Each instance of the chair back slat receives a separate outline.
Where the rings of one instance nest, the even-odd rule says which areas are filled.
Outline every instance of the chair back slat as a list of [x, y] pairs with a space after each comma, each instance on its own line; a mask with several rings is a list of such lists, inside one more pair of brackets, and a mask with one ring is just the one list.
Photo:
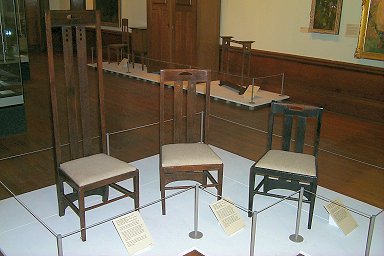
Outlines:
[[288, 151], [290, 150], [291, 138], [292, 133], [293, 117], [292, 115], [286, 115], [285, 114], [283, 123], [282, 142], [282, 149], [286, 151]]
[[74, 68], [73, 51], [72, 26], [62, 26], [63, 50], [64, 64], [65, 82], [67, 97], [66, 96], [67, 109], [68, 133], [69, 139], [70, 153], [70, 157], [73, 159], [80, 157], [80, 151], [78, 141], [79, 143], [80, 137], [78, 131], [79, 131], [79, 127], [77, 111], [77, 99], [76, 101], [77, 89], [76, 80]]
[[[173, 121], [173, 138], [172, 143], [196, 142], [200, 141], [198, 121], [199, 106], [204, 106], [200, 109], [206, 113], [207, 113], [209, 108], [209, 100], [205, 100], [209, 95], [210, 75], [207, 70], [183, 69], [170, 69], [166, 70], [161, 70], [160, 81], [160, 145], [166, 144], [165, 143], [164, 113], [166, 109], [165, 105], [168, 101], [164, 99], [165, 95], [164, 91], [165, 85], [170, 85], [174, 88], [172, 89], [173, 97], [173, 111], [172, 115]], [[202, 85], [209, 94], [204, 96], [205, 98], [202, 105], [198, 103], [202, 102], [197, 93], [197, 85]], [[204, 129], [208, 128], [208, 118], [204, 118]], [[204, 130], [204, 140], [208, 139]]]
[[174, 142], [177, 143], [183, 142], [183, 134], [182, 126], [184, 117], [183, 116], [183, 85], [182, 81], [176, 81], [173, 86], [174, 92], [174, 108], [173, 112], [174, 126], [173, 130], [174, 132]]
[[87, 70], [87, 61], [86, 42], [85, 27], [76, 27], [76, 36], [77, 56], [78, 70], [79, 78], [78, 76], [79, 84], [80, 112], [81, 117], [82, 131], [81, 130], [83, 141], [82, 145], [83, 147], [83, 155], [86, 156], [90, 155], [92, 153], [91, 148], [91, 136], [90, 113], [90, 100], [88, 79]]
[[188, 93], [187, 96], [186, 124], [187, 122], [186, 129], [186, 137], [187, 135], [186, 141], [189, 143], [198, 141], [197, 140], [197, 135], [196, 131], [197, 127], [196, 126], [197, 122], [195, 121], [196, 119], [196, 110], [197, 112], [196, 103], [197, 99], [195, 98], [197, 97], [196, 90], [196, 80], [192, 80], [187, 82], [187, 89]]
[[296, 131], [295, 142], [295, 152], [299, 153], [303, 153], [304, 149], [305, 138], [307, 122], [307, 118], [302, 116], [299, 116], [297, 119]]
[[[106, 152], [104, 99], [102, 65], [100, 19], [99, 11], [46, 11], [46, 23], [48, 62], [50, 77], [51, 100], [54, 135], [55, 159], [57, 166], [63, 161], [61, 151], [65, 143], [69, 142], [69, 147], [70, 151], [69, 158], [74, 159], [92, 154], [95, 150], [104, 152]], [[95, 24], [97, 37], [96, 42], [98, 71], [98, 86], [92, 87], [89, 85], [88, 76], [86, 40], [86, 35], [85, 26]], [[52, 27], [62, 27], [63, 49], [65, 87], [61, 87], [61, 84], [56, 82], [55, 77], [52, 38]], [[61, 88], [65, 88], [64, 93], [59, 95], [65, 95], [66, 111], [62, 111], [59, 106], [58, 93], [57, 92]], [[60, 127], [65, 126], [65, 121], [67, 122], [68, 132], [68, 141], [60, 136]], [[96, 112], [100, 111], [95, 124], [93, 112], [94, 108], [90, 104], [96, 102]], [[90, 99], [92, 95], [89, 91], [97, 90], [95, 102]], [[73, 48], [73, 30], [76, 34], [76, 52]], [[98, 143], [93, 142], [95, 135], [95, 127], [97, 132]], [[98, 150], [95, 147], [96, 144], [100, 147]], [[58, 118], [64, 115], [65, 113], [66, 117]], [[77, 56], [76, 60], [73, 55]]]
[[[268, 126], [268, 137], [267, 150], [272, 149], [273, 139], [280, 137], [273, 133], [277, 133], [280, 131], [276, 128], [278, 116], [283, 118], [283, 123], [281, 133], [282, 146], [281, 149], [287, 151], [292, 151], [303, 154], [306, 143], [306, 138], [310, 136], [308, 132], [310, 126], [314, 132], [312, 142], [312, 143], [308, 145], [313, 147], [313, 155], [317, 156], [319, 143], [322, 114], [323, 108], [319, 107], [304, 105], [287, 103], [277, 102], [271, 102], [271, 109]], [[315, 120], [314, 125], [308, 126], [311, 120]], [[291, 147], [293, 143], [294, 147]]]

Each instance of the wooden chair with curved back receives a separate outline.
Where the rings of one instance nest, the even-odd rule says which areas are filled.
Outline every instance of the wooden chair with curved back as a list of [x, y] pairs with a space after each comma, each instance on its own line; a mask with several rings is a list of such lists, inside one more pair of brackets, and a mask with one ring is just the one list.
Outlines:
[[[223, 163], [219, 156], [212, 150], [208, 144], [209, 113], [210, 99], [210, 71], [206, 70], [183, 69], [160, 70], [160, 161], [159, 165], [160, 181], [160, 186], [162, 201], [162, 214], [166, 214], [165, 203], [165, 190], [180, 189], [191, 186], [185, 185], [168, 185], [176, 181], [190, 180], [199, 182], [205, 187], [213, 187], [217, 189], [217, 194], [222, 196], [223, 168]], [[198, 95], [196, 88], [198, 85], [203, 87], [205, 91], [205, 96]], [[204, 115], [203, 126], [198, 126], [200, 118], [198, 114], [204, 111]], [[165, 89], [166, 85], [171, 85], [170, 89]], [[166, 115], [174, 121], [170, 123]], [[172, 94], [172, 97], [168, 97], [168, 93]]]
[[[297, 191], [302, 187], [304, 188], [304, 202], [309, 203], [309, 208], [308, 229], [311, 228], [317, 188], [317, 175], [318, 165], [317, 161], [322, 115], [322, 108], [312, 106], [295, 104], [278, 102], [272, 102], [269, 116], [267, 150], [265, 154], [250, 168], [249, 185], [249, 217], [253, 208], [253, 198], [257, 194], [281, 198], [285, 197], [279, 189]], [[255, 188], [256, 175], [261, 176], [262, 179]], [[283, 124], [282, 130], [277, 130], [278, 124]], [[277, 147], [275, 141], [282, 146]], [[293, 200], [297, 200], [297, 198], [289, 198]], [[313, 131], [313, 136], [309, 134]]]
[[[58, 200], [59, 216], [63, 216], [67, 207], [71, 207], [80, 219], [81, 235], [82, 241], [86, 240], [85, 212], [92, 209], [130, 196], [134, 201], [135, 210], [139, 208], [139, 172], [134, 166], [106, 154], [107, 149], [104, 100], [101, 35], [100, 24], [100, 15], [98, 11], [46, 11], [46, 26], [48, 61], [53, 125], [57, 196]], [[91, 85], [88, 81], [88, 73], [86, 49], [86, 38], [85, 27], [89, 25], [96, 25], [97, 45], [97, 63], [98, 81], [97, 85]], [[65, 83], [56, 82], [52, 40], [52, 27], [62, 27], [64, 60]], [[98, 203], [85, 202], [86, 197], [91, 195], [102, 195], [102, 201]], [[76, 35], [76, 54], [74, 54], [72, 36], [73, 27], [75, 27]], [[121, 193], [109, 199], [109, 188], [113, 188]], [[115, 183], [131, 179], [132, 183], [128, 182], [124, 187]], [[77, 63], [73, 56], [77, 55]], [[130, 189], [124, 188], [131, 185]], [[63, 101], [61, 95], [65, 96]]]
[[107, 47], [108, 63], [110, 63], [111, 59], [111, 53], [112, 49], [115, 52], [116, 56], [116, 60], [118, 64], [119, 64], [122, 59], [123, 59], [125, 55], [125, 53], [129, 61], [130, 47], [130, 40], [128, 23], [128, 19], [124, 18], [122, 19], [122, 23], [121, 30], [122, 28], [121, 35], [121, 43], [109, 44]]

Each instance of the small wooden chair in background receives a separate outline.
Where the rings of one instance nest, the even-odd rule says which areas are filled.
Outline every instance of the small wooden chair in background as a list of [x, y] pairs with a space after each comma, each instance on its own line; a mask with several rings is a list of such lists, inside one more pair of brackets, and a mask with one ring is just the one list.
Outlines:
[[[46, 27], [48, 62], [50, 82], [51, 101], [54, 139], [54, 146], [56, 173], [56, 182], [59, 216], [63, 216], [67, 207], [71, 207], [80, 218], [81, 238], [85, 242], [86, 236], [85, 211], [128, 197], [134, 198], [134, 206], [137, 210], [139, 206], [139, 171], [133, 166], [106, 154], [107, 149], [104, 98], [101, 37], [100, 22], [100, 15], [98, 11], [46, 11]], [[86, 38], [85, 27], [89, 25], [95, 25], [96, 31], [98, 84], [92, 87], [88, 82], [88, 73], [86, 49]], [[56, 83], [52, 39], [52, 27], [62, 27], [64, 60], [65, 84]], [[90, 195], [102, 195], [102, 201], [86, 207], [85, 198]], [[72, 35], [72, 27], [75, 27], [76, 35], [76, 48], [77, 64], [74, 58]], [[129, 190], [115, 183], [131, 179], [133, 189]], [[59, 101], [57, 92], [63, 87], [66, 101]], [[121, 193], [109, 199], [109, 188], [112, 188]], [[62, 135], [62, 131], [68, 131], [68, 136]], [[72, 188], [67, 190], [66, 185]], [[79, 201], [76, 206], [75, 201]]]
[[129, 54], [131, 53], [130, 46], [128, 19], [124, 18], [122, 20], [122, 24], [121, 28], [122, 30], [121, 39], [122, 37], [121, 43], [111, 44], [110, 43], [107, 47], [108, 63], [110, 63], [111, 57], [111, 50], [115, 51], [116, 56], [116, 60], [119, 65], [120, 61], [124, 58], [125, 53], [128, 59], [128, 64], [130, 58]]

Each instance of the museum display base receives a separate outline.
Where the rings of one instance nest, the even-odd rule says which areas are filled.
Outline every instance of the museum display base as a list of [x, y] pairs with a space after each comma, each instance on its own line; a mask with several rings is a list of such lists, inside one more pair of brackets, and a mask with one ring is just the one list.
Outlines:
[[[217, 221], [209, 206], [216, 198], [202, 190], [199, 196], [199, 231], [205, 235], [200, 239], [192, 239], [187, 235], [194, 229], [194, 191], [193, 189], [167, 200], [167, 215], [162, 216], [160, 202], [139, 210], [152, 236], [154, 245], [135, 255], [184, 255], [191, 251], [196, 250], [205, 256], [214, 255], [249, 255], [251, 221], [246, 212], [240, 212], [246, 227], [231, 236], [226, 235]], [[358, 228], [346, 236], [336, 227], [329, 224], [328, 215], [323, 206], [328, 203], [318, 198], [316, 202], [312, 230], [306, 229], [308, 205], [304, 203], [300, 228], [300, 235], [305, 239], [300, 244], [290, 241], [289, 236], [294, 233], [297, 210], [297, 202], [290, 201], [278, 204], [258, 214], [256, 229], [255, 255], [298, 255], [301, 251], [311, 256], [322, 255], [354, 255], [359, 256], [364, 255], [365, 250], [369, 219], [356, 214], [352, 214], [358, 224]], [[47, 256], [57, 255], [56, 238], [12, 198], [0, 201], [0, 247], [6, 256], [29, 255]], [[63, 255], [129, 255], [124, 246], [112, 222], [105, 223], [87, 230], [87, 241], [82, 243], [79, 233], [63, 238]], [[32, 211], [57, 233], [64, 234], [77, 230], [79, 226], [79, 217], [68, 208], [64, 217], [58, 217], [56, 193], [56, 186], [51, 186], [18, 196]], [[242, 206], [246, 206], [248, 201], [248, 182], [249, 168], [254, 162], [218, 148], [212, 147], [224, 162], [224, 172], [223, 195]], [[131, 163], [140, 170], [140, 206], [159, 199], [158, 154]], [[87, 212], [87, 226], [131, 210], [133, 206], [132, 200], [126, 199]], [[372, 215], [379, 213], [380, 209], [322, 187], [318, 187], [318, 195], [331, 199], [340, 198], [347, 206]], [[380, 256], [384, 250], [384, 215], [382, 212], [376, 219], [370, 256]], [[278, 199], [256, 195], [253, 208], [258, 211], [278, 200]], [[168, 196], [176, 191], [168, 191]], [[95, 197], [90, 197], [89, 200], [95, 200]]]
[[[242, 106], [247, 107], [251, 110], [258, 107], [268, 104], [273, 100], [278, 101], [284, 100], [289, 98], [289, 96], [273, 92], [262, 90], [257, 87], [258, 91], [255, 88], [253, 100], [251, 97], [252, 93], [252, 86], [248, 86], [248, 88], [244, 94], [239, 95], [238, 91], [226, 86], [219, 86], [220, 81], [214, 80], [211, 84], [211, 97], [217, 100], [222, 100], [228, 103], [232, 103], [238, 106]], [[103, 69], [107, 72], [109, 72], [129, 77], [143, 80], [154, 83], [159, 83], [160, 79], [160, 75], [155, 73], [148, 73], [146, 67], [142, 68], [142, 65], [139, 63], [135, 63], [134, 68], [131, 63], [127, 68], [126, 61], [119, 64], [119, 65], [115, 62], [113, 63], [103, 62]], [[89, 66], [96, 68], [96, 63], [92, 64], [89, 64]], [[198, 88], [197, 89], [199, 93], [205, 93]]]

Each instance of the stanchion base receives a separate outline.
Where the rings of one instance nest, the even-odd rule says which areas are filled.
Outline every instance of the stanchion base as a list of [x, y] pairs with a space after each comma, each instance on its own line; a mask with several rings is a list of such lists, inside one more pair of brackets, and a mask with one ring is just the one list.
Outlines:
[[294, 234], [293, 234], [289, 236], [289, 239], [294, 242], [299, 243], [303, 241], [304, 239], [302, 236], [298, 235], [297, 236]]
[[203, 233], [199, 231], [195, 232], [196, 231], [192, 231], [189, 233], [189, 237], [193, 239], [199, 239], [203, 237]]

